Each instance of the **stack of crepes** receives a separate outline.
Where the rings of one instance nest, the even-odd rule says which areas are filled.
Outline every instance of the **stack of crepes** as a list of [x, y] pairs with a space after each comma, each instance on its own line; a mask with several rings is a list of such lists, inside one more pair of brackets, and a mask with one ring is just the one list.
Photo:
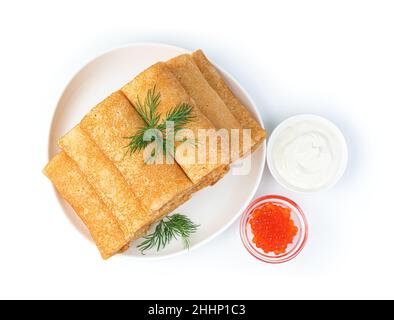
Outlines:
[[126, 250], [130, 242], [144, 235], [152, 224], [160, 220], [190, 198], [193, 193], [220, 180], [229, 171], [229, 165], [218, 161], [214, 163], [180, 163], [175, 156], [174, 163], [146, 164], [141, 151], [125, 156], [125, 137], [131, 136], [140, 128], [144, 126], [144, 122], [135, 108], [138, 98], [145, 97], [149, 89], [156, 88], [161, 97], [157, 112], [164, 116], [174, 105], [185, 102], [192, 106], [193, 120], [185, 126], [195, 132], [200, 129], [251, 129], [251, 138], [247, 148], [241, 148], [240, 158], [255, 150], [265, 139], [265, 131], [235, 96], [219, 73], [200, 50], [191, 54], [182, 55], [165, 62], [159, 62], [144, 71], [118, 91], [114, 93], [96, 106], [83, 118], [81, 122], [59, 140], [58, 144], [61, 150], [45, 167], [44, 172], [67, 202], [71, 205], [87, 227], [103, 258], [107, 259], [117, 253]]

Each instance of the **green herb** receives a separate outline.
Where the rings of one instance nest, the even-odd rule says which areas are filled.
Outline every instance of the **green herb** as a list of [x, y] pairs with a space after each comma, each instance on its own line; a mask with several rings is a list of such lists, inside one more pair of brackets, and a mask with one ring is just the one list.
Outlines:
[[[149, 144], [155, 141], [162, 144], [162, 150], [166, 152], [167, 128], [167, 122], [174, 122], [174, 130], [172, 134], [176, 134], [179, 130], [183, 129], [186, 124], [193, 120], [194, 116], [192, 114], [192, 107], [186, 103], [180, 103], [168, 111], [161, 123], [159, 123], [161, 116], [162, 115], [156, 111], [160, 103], [160, 93], [156, 91], [156, 86], [152, 89], [148, 90], [147, 94], [143, 103], [141, 102], [139, 97], [137, 97], [136, 110], [145, 122], [145, 126], [138, 129], [135, 135], [124, 138], [130, 140], [129, 144], [126, 146], [128, 149], [127, 153], [131, 155], [146, 148]], [[144, 141], [144, 134], [151, 129], [156, 129], [160, 131], [161, 137], [156, 135], [152, 137], [150, 141]]]
[[156, 226], [155, 231], [151, 234], [144, 237], [145, 240], [137, 247], [143, 255], [146, 250], [154, 248], [158, 251], [166, 246], [172, 239], [176, 239], [179, 237], [182, 239], [184, 247], [188, 249], [190, 244], [190, 236], [197, 231], [198, 225], [194, 224], [187, 216], [180, 214], [176, 214], [165, 218]]
[[188, 123], [194, 118], [191, 114], [192, 108], [189, 104], [185, 103], [180, 103], [175, 107], [171, 109], [170, 110], [166, 115], [164, 122], [158, 126], [158, 129], [163, 130], [163, 128], [165, 132], [165, 123], [168, 122], [174, 122], [174, 127], [175, 133], [180, 130]]

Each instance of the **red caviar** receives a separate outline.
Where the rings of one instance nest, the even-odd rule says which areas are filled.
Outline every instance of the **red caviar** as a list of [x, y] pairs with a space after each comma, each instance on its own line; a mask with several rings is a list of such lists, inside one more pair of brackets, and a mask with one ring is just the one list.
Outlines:
[[257, 247], [261, 249], [267, 254], [272, 252], [277, 255], [285, 253], [288, 245], [292, 243], [294, 238], [298, 234], [298, 229], [294, 224], [294, 222], [291, 218], [291, 209], [272, 202], [267, 202], [258, 207], [253, 211], [252, 216], [249, 222], [254, 236], [253, 241]]

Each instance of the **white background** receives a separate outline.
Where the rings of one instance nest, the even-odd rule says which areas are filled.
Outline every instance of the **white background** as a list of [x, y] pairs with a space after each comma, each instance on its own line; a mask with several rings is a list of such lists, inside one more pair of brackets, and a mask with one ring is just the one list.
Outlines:
[[[225, 299], [252, 298], [394, 298], [394, 240], [393, 168], [394, 94], [394, 10], [393, 1], [147, 1], [37, 1], [0, 2], [0, 134], [1, 138], [0, 177], [0, 298], [129, 298], [133, 299], [212, 298]], [[267, 172], [257, 195], [276, 193], [291, 197], [302, 206], [310, 221], [310, 238], [302, 254], [290, 263], [272, 266], [257, 261], [245, 251], [239, 239], [237, 223], [214, 241], [188, 254], [167, 260], [145, 262], [116, 257], [106, 262], [101, 260], [92, 244], [84, 239], [67, 220], [48, 180], [40, 173], [47, 160], [47, 147], [50, 124], [57, 100], [67, 82], [80, 67], [100, 53], [120, 45], [144, 41], [163, 42], [191, 49], [203, 48], [210, 57], [239, 80], [258, 105], [267, 128], [270, 132], [281, 120], [298, 113], [315, 113], [333, 120], [346, 136], [349, 145], [350, 157], [348, 169], [343, 179], [334, 189], [314, 194], [293, 194], [278, 186]]]

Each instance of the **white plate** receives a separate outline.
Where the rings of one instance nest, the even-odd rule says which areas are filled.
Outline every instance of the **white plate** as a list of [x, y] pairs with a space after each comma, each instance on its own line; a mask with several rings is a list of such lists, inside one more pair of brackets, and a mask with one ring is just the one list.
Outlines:
[[[163, 44], [141, 43], [115, 49], [101, 55], [90, 62], [79, 71], [68, 84], [57, 105], [52, 124], [49, 142], [49, 158], [53, 157], [59, 150], [57, 146], [57, 140], [80, 121], [85, 114], [95, 105], [151, 65], [159, 61], [164, 61], [180, 54], [189, 52], [188, 50]], [[195, 194], [192, 199], [180, 207], [176, 211], [187, 215], [196, 223], [200, 225], [197, 233], [192, 236], [190, 250], [208, 242], [228, 228], [242, 213], [253, 197], [260, 183], [265, 163], [266, 147], [265, 143], [252, 155], [251, 170], [248, 175], [240, 176], [229, 173], [213, 187], [209, 187]], [[145, 259], [167, 257], [186, 252], [182, 245], [181, 241], [173, 241], [164, 249], [158, 252], [151, 250], [142, 255], [134, 247], [141, 241], [137, 241], [134, 245], [124, 256], [133, 257], [141, 257]], [[263, 126], [258, 110], [246, 92], [235, 79], [218, 67], [230, 87], [255, 117]], [[68, 204], [58, 196], [61, 205], [70, 220], [84, 236], [90, 238], [87, 230]]]

